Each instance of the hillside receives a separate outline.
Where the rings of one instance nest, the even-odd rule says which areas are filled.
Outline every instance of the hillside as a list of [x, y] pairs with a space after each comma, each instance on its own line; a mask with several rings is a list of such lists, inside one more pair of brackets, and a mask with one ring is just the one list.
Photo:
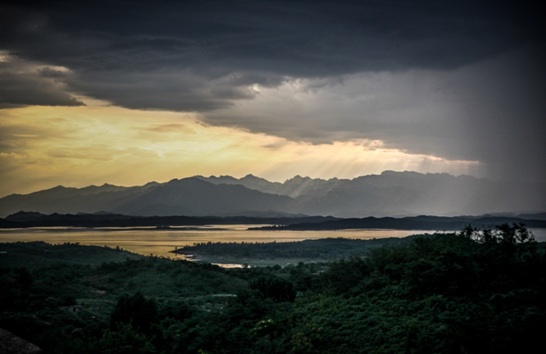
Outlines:
[[[326, 263], [303, 263], [281, 266], [228, 269], [202, 264], [151, 257], [138, 257], [134, 259], [122, 251], [96, 247], [34, 243], [0, 244], [0, 327], [39, 346], [47, 353], [223, 353], [344, 353], [353, 352], [378, 353], [469, 353], [516, 352], [525, 348], [539, 348], [542, 342], [542, 331], [546, 325], [545, 286], [545, 245], [529, 239], [524, 229], [505, 225], [486, 235], [470, 229], [460, 234], [432, 235], [394, 240], [389, 246], [370, 249], [363, 243], [362, 253], [347, 254], [344, 240], [323, 240], [312, 243], [290, 244], [248, 245], [234, 252], [263, 252], [265, 246], [274, 249], [278, 256], [308, 255], [325, 250], [349, 257]], [[204, 246], [214, 253], [224, 247], [219, 244]], [[88, 263], [86, 255], [103, 260], [102, 264]], [[28, 255], [33, 257], [32, 265], [21, 264]], [[232, 245], [227, 245], [223, 251], [228, 252]], [[11, 253], [19, 257], [4, 258]]]

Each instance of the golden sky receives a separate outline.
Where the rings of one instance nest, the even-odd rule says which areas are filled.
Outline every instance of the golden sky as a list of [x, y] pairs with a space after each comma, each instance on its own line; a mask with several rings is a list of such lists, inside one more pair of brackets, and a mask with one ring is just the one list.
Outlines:
[[84, 106], [32, 106], [0, 110], [0, 129], [2, 140], [0, 153], [1, 175], [0, 196], [16, 193], [24, 194], [60, 185], [78, 187], [107, 183], [127, 186], [144, 184], [150, 181], [166, 182], [171, 179], [200, 175], [230, 175], [236, 177], [252, 174], [274, 181], [283, 181], [298, 174], [315, 178], [352, 178], [362, 175], [380, 173], [385, 170], [408, 170], [424, 172], [445, 172], [459, 174], [475, 172], [479, 164], [472, 161], [452, 161], [432, 156], [407, 153], [399, 150], [385, 148], [381, 141], [357, 140], [319, 144], [291, 141], [279, 137], [237, 129], [207, 125], [201, 122], [198, 114], [147, 110], [134, 110], [113, 106], [100, 101], [83, 98]]

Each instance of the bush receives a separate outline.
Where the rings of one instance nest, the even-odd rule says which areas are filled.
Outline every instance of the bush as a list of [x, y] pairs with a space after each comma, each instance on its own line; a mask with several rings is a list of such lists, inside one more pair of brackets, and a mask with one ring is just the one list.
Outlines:
[[129, 324], [136, 330], [145, 333], [149, 333], [153, 323], [157, 322], [158, 316], [157, 305], [154, 299], [146, 299], [139, 291], [133, 295], [124, 295], [119, 298], [110, 318], [112, 328], [116, 328], [120, 327], [120, 324]]

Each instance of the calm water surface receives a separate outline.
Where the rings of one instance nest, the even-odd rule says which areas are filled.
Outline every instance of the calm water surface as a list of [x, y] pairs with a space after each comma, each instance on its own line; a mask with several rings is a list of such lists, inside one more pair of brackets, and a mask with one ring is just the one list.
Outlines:
[[[114, 247], [118, 246], [125, 250], [144, 255], [152, 255], [173, 258], [180, 257], [170, 252], [180, 247], [197, 243], [208, 242], [277, 242], [300, 241], [308, 239], [335, 238], [340, 237], [358, 239], [366, 239], [396, 237], [403, 237], [415, 234], [433, 233], [433, 231], [413, 230], [396, 230], [374, 229], [321, 231], [273, 231], [247, 230], [248, 227], [255, 227], [260, 225], [214, 225], [205, 227], [201, 226], [191, 230], [175, 229], [159, 230], [153, 227], [136, 229], [132, 228], [36, 228], [0, 230], [0, 242], [33, 241], [42, 241], [54, 244], [70, 242], [85, 245], [94, 245]], [[546, 229], [534, 229], [533, 232], [537, 241], [546, 241]]]

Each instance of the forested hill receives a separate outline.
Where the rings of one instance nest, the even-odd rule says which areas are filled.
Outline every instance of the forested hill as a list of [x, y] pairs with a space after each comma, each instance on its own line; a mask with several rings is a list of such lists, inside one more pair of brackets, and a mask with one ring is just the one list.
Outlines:
[[365, 240], [360, 239], [334, 238], [317, 239], [289, 242], [241, 242], [210, 242], [198, 243], [191, 246], [183, 246], [173, 251], [173, 253], [184, 255], [189, 259], [214, 263], [227, 264], [268, 265], [278, 265], [296, 264], [300, 262], [326, 262], [354, 256], [362, 256], [374, 249], [394, 245], [401, 245], [423, 235], [414, 235], [402, 238], [384, 238]]

